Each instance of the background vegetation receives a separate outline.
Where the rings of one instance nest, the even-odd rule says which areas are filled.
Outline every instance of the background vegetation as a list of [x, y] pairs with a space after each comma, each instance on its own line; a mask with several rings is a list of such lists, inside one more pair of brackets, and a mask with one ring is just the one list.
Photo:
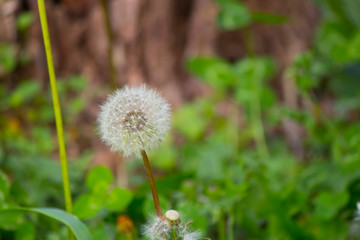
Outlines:
[[[181, 58], [164, 54], [167, 59], [160, 61], [156, 51], [174, 44], [174, 39], [160, 34], [160, 47], [145, 37], [157, 35], [151, 25], [137, 30], [140, 35], [144, 32], [145, 42], [139, 43], [137, 35], [133, 36], [131, 24], [112, 22], [115, 36], [118, 24], [131, 32], [118, 41], [123, 41], [122, 52], [114, 44], [115, 65], [120, 63], [118, 87], [126, 83], [135, 84], [149, 78], [145, 82], [160, 89], [174, 106], [173, 129], [166, 142], [149, 156], [157, 178], [157, 184], [163, 209], [177, 209], [187, 221], [193, 220], [192, 229], [201, 229], [205, 236], [220, 240], [261, 239], [335, 239], [358, 239], [360, 235], [359, 223], [353, 220], [360, 193], [360, 114], [360, 3], [356, 0], [332, 0], [312, 2], [314, 10], [301, 13], [306, 17], [314, 11], [316, 16], [310, 25], [315, 31], [294, 32], [291, 27], [294, 22], [292, 12], [282, 14], [256, 10], [252, 1], [220, 0], [207, 2], [206, 9], [216, 9], [215, 14], [207, 14], [209, 23], [218, 33], [217, 47], [225, 46], [219, 42], [231, 43], [240, 33], [239, 54], [223, 49], [216, 51], [206, 49], [202, 51], [197, 48]], [[59, 165], [52, 102], [45, 69], [39, 69], [36, 46], [43, 43], [36, 33], [39, 17], [29, 1], [5, 1], [1, 7], [5, 21], [13, 12], [15, 39], [6, 39], [5, 33], [0, 46], [0, 128], [0, 208], [12, 206], [63, 208], [61, 171]], [[95, 239], [138, 239], [145, 219], [154, 212], [151, 194], [139, 158], [125, 161], [111, 154], [97, 140], [95, 119], [99, 103], [112, 88], [107, 64], [97, 62], [96, 66], [104, 72], [104, 79], [88, 65], [81, 71], [68, 70], [63, 51], [68, 55], [80, 56], [67, 47], [65, 38], [58, 42], [54, 39], [60, 79], [58, 83], [70, 163], [69, 168], [75, 215], [86, 223]], [[67, 239], [66, 227], [39, 215], [20, 213], [0, 216], [0, 240]], [[74, 18], [76, 23], [85, 20], [91, 9], [102, 9], [93, 1], [79, 1], [78, 5], [63, 1], [49, 1], [50, 30], [55, 31], [65, 26], [51, 25], [58, 19]], [[154, 80], [167, 65], [157, 65], [155, 70], [146, 59], [147, 71], [135, 69], [140, 58], [153, 54], [155, 63], [170, 62], [182, 66], [183, 70], [174, 71], [174, 80]], [[288, 42], [287, 51], [271, 52], [262, 51], [258, 37], [264, 42], [264, 26], [275, 30], [269, 39], [280, 38], [279, 42]], [[192, 38], [191, 30], [194, 23], [205, 24], [195, 2], [191, 9], [200, 17], [187, 23], [188, 40]], [[185, 20], [183, 15], [190, 2], [176, 9], [180, 28]], [[159, 9], [149, 8], [155, 14], [146, 13], [147, 19], [156, 23]], [[290, 33], [287, 37], [275, 35], [278, 28]], [[116, 56], [123, 54], [128, 57], [127, 63], [116, 60]], [[95, 42], [93, 47], [98, 51], [107, 49]], [[277, 42], [269, 41], [266, 48], [276, 48]], [[143, 54], [135, 51], [134, 46], [143, 46]], [[61, 15], [63, 8], [67, 8], [68, 15]], [[302, 35], [312, 36], [306, 43]], [[180, 44], [173, 48], [190, 49]], [[167, 15], [173, 13], [164, 5]], [[154, 6], [160, 6], [161, 1], [154, 1]], [[181, 42], [184, 36], [174, 36]], [[114, 5], [121, 1], [108, 1]], [[106, 51], [100, 54], [106, 59]], [[84, 31], [80, 26], [77, 31]]]

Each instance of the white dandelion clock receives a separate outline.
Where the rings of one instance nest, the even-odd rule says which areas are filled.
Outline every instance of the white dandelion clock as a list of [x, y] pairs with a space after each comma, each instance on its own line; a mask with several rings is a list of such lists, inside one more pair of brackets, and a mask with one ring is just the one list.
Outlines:
[[146, 151], [151, 150], [157, 147], [160, 141], [164, 139], [169, 129], [170, 115], [170, 109], [169, 105], [158, 93], [151, 89], [147, 89], [145, 85], [138, 87], [125, 87], [114, 92], [101, 107], [100, 113], [98, 117], [99, 129], [101, 139], [110, 147], [112, 151], [121, 152], [126, 156], [135, 155], [140, 156], [140, 152], [144, 150]]

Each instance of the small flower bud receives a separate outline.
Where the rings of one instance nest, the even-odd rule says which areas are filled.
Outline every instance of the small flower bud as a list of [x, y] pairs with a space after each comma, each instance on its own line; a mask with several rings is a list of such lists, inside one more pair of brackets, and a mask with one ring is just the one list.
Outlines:
[[180, 219], [180, 215], [177, 211], [173, 210], [168, 210], [165, 214], [166, 218], [171, 221], [178, 221]]

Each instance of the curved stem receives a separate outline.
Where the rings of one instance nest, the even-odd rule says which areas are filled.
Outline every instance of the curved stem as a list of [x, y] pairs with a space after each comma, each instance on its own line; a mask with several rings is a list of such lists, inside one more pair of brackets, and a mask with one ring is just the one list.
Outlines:
[[141, 152], [144, 164], [147, 174], [151, 189], [155, 207], [158, 218], [162, 216], [162, 213], [158, 195], [154, 180], [152, 174], [149, 162], [148, 157], [145, 151], [143, 149]]
[[44, 0], [38, 0], [38, 5], [41, 25], [46, 54], [49, 75], [52, 95], [53, 101], [53, 106], [55, 115], [56, 127], [58, 139], [60, 160], [61, 166], [63, 185], [64, 191], [65, 205], [67, 213], [72, 213], [72, 203], [68, 170], [66, 151], [64, 136], [63, 125], [62, 121], [60, 104], [57, 90], [56, 79], [53, 61], [51, 47], [50, 38], [48, 28], [46, 13], [45, 5]]

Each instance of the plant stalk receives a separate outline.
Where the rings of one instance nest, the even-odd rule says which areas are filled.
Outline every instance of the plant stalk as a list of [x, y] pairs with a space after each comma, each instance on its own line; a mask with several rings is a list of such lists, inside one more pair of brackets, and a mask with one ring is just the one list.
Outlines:
[[226, 240], [225, 222], [225, 214], [223, 213], [222, 212], [219, 218], [217, 226], [218, 234], [218, 239], [221, 240]]
[[250, 114], [253, 133], [256, 145], [256, 148], [259, 155], [262, 159], [267, 159], [269, 156], [269, 151], [266, 142], [264, 126], [261, 119], [261, 109], [260, 94], [262, 86], [261, 85], [260, 80], [257, 80], [252, 82], [252, 90], [253, 96], [252, 100], [250, 104]]
[[110, 16], [108, 5], [108, 0], [99, 0], [100, 2], [104, 17], [105, 26], [107, 38], [107, 52], [108, 62], [109, 72], [111, 83], [111, 88], [116, 90], [117, 86], [116, 75], [117, 75], [115, 66], [114, 61], [114, 57], [113, 55], [114, 49], [113, 45], [114, 41], [112, 29], [111, 25]]
[[261, 109], [260, 97], [259, 88], [261, 88], [262, 87], [257, 84], [258, 85], [253, 88], [254, 97], [252, 100], [250, 108], [252, 121], [252, 126], [254, 138], [256, 143], [256, 147], [259, 155], [262, 159], [267, 158], [269, 157], [269, 153], [265, 137], [265, 133], [263, 125], [261, 118], [262, 118]]
[[151, 170], [150, 165], [147, 154], [146, 154], [145, 150], [142, 150], [141, 152], [144, 164], [147, 174], [151, 189], [155, 207], [156, 211], [158, 217], [162, 217], [162, 213], [158, 195], [154, 180], [152, 174]]
[[230, 240], [234, 240], [234, 216], [231, 210], [228, 214], [228, 218], [226, 223], [227, 225], [227, 239]]
[[55, 116], [56, 127], [58, 139], [60, 160], [61, 166], [63, 185], [64, 190], [65, 206], [66, 211], [71, 214], [72, 212], [72, 203], [70, 185], [66, 152], [62, 119], [61, 112], [60, 104], [57, 90], [56, 79], [53, 60], [49, 33], [47, 20], [46, 11], [44, 0], [38, 0], [38, 6], [43, 37], [46, 54], [49, 76], [53, 101], [53, 105]]
[[177, 230], [176, 232], [176, 227], [173, 227], [172, 230], [172, 240], [177, 240], [178, 239], [177, 236], [177, 232], [176, 234]]
[[[254, 139], [256, 143], [256, 148], [259, 155], [262, 159], [269, 157], [269, 152], [266, 141], [264, 127], [261, 119], [262, 117], [261, 110], [260, 93], [262, 88], [261, 83], [257, 80], [252, 83], [253, 97], [249, 107], [250, 111], [251, 122]], [[256, 56], [256, 47], [254, 44], [254, 39], [253, 34], [250, 28], [245, 28], [243, 32], [245, 47], [246, 54], [250, 57]]]

